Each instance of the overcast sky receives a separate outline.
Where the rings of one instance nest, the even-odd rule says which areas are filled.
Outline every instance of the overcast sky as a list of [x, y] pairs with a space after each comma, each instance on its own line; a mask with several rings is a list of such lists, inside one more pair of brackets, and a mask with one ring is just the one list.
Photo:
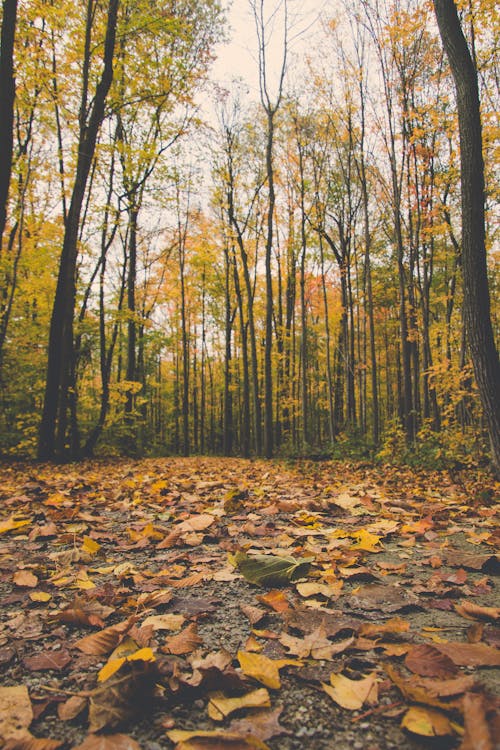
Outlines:
[[[212, 78], [227, 86], [234, 77], [244, 79], [256, 94], [258, 89], [258, 70], [257, 43], [254, 18], [251, 9], [250, 0], [233, 0], [228, 16], [230, 27], [229, 31], [230, 43], [218, 46], [216, 50], [217, 58], [213, 66]], [[289, 16], [292, 20], [291, 45], [291, 57], [303, 56], [311, 44], [315, 24], [319, 24], [319, 15], [324, 12], [332, 14], [336, 0], [288, 0]], [[282, 42], [283, 14], [277, 13], [274, 19], [273, 31], [269, 34], [268, 55], [271, 72], [279, 70], [281, 64], [283, 48]], [[268, 15], [280, 5], [280, 0], [265, 0], [264, 7]]]

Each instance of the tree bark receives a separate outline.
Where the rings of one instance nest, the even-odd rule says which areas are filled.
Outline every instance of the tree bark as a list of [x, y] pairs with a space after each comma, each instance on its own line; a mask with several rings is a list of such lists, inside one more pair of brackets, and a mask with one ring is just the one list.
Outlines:
[[13, 149], [14, 121], [15, 84], [14, 69], [14, 46], [17, 15], [17, 0], [4, 0], [0, 47], [0, 150], [1, 154], [0, 165], [0, 256], [2, 248], [2, 241], [7, 218], [7, 203], [12, 169]]
[[455, 83], [458, 115], [461, 153], [462, 223], [462, 260], [464, 291], [464, 313], [475, 375], [488, 429], [493, 463], [496, 473], [500, 476], [500, 362], [495, 344], [491, 320], [485, 237], [485, 223], [484, 200], [485, 192], [479, 93], [477, 72], [459, 20], [457, 9], [453, 0], [434, 0], [434, 7], [441, 37]]

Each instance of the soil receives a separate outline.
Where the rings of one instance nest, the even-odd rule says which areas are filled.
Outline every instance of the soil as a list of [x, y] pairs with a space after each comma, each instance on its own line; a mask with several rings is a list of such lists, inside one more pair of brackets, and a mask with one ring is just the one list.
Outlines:
[[[242, 677], [237, 654], [254, 646], [271, 659], [293, 658], [278, 638], [284, 632], [303, 638], [324, 617], [352, 623], [328, 638], [337, 644], [366, 623], [382, 625], [397, 618], [409, 622], [409, 630], [374, 639], [372, 649], [358, 641], [329, 659], [301, 658], [302, 665], [280, 669], [281, 687], [269, 690], [272, 709], [281, 708], [278, 731], [261, 739], [270, 750], [328, 749], [343, 750], [406, 750], [459, 748], [463, 718], [459, 709], [447, 712], [458, 728], [450, 735], [427, 737], [401, 728], [401, 722], [412, 703], [383, 671], [389, 662], [406, 678], [412, 677], [403, 659], [413, 645], [477, 641], [496, 648], [500, 641], [494, 608], [499, 607], [496, 509], [498, 485], [481, 472], [432, 473], [340, 463], [288, 463], [209, 458], [133, 460], [106, 460], [63, 466], [24, 463], [0, 465], [2, 508], [0, 519], [30, 522], [0, 534], [0, 686], [26, 685], [36, 715], [29, 730], [36, 737], [62, 741], [63, 748], [76, 748], [90, 733], [86, 712], [63, 722], [57, 708], [72, 695], [96, 689], [98, 671], [107, 663], [107, 656], [82, 653], [76, 644], [81, 638], [136, 615], [138, 627], [148, 615], [183, 614], [186, 627], [194, 623], [201, 642], [200, 654], [229, 651], [236, 676]], [[242, 709], [220, 723], [208, 717], [209, 689], [190, 689], [172, 689], [173, 677], [160, 681], [174, 663], [180, 674], [188, 674], [191, 654], [159, 656], [171, 632], [155, 631], [149, 642], [161, 667], [156, 689], [140, 710], [102, 728], [104, 734], [124, 733], [145, 750], [175, 747], [167, 733], [172, 730], [233, 730], [236, 721], [256, 715], [251, 709]], [[237, 551], [314, 559], [305, 581], [330, 584], [332, 593], [300, 594], [300, 581], [288, 581], [281, 587], [256, 585], [245, 579], [227, 558]], [[333, 672], [357, 679], [376, 671], [379, 681], [379, 701], [356, 710], [342, 708], [322, 689]], [[105, 623], [91, 625], [58, 619], [58, 614], [76, 600], [110, 606]], [[457, 674], [473, 674], [476, 680], [475, 692], [498, 694], [499, 667], [461, 665]], [[201, 514], [212, 514], [216, 521], [206, 529], [179, 532], [181, 523]], [[53, 669], [36, 667], [33, 656], [68, 653], [68, 662]], [[140, 597], [160, 589], [170, 591], [170, 599], [155, 607], [140, 606]], [[288, 610], [280, 612], [261, 599], [272, 589], [285, 594]], [[266, 611], [253, 626], [241, 606], [246, 604]], [[459, 608], [464, 601], [490, 609], [474, 617]], [[37, 584], [15, 583], [18, 571], [33, 572]], [[241, 748], [221, 740], [205, 747]], [[383, 642], [403, 647], [399, 655], [384, 647]], [[51, 594], [48, 601], [36, 600], [35, 593]], [[249, 677], [248, 690], [263, 687]], [[98, 543], [99, 550], [86, 546], [85, 538]], [[175, 530], [170, 544], [161, 544]]]

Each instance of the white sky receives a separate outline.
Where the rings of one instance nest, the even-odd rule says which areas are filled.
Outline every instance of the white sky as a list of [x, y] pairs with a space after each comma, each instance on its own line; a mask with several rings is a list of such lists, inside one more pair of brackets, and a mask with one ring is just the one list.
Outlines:
[[[254, 19], [249, 0], [234, 0], [228, 14], [230, 43], [218, 46], [216, 50], [217, 59], [213, 65], [211, 78], [228, 86], [233, 78], [242, 78], [256, 94], [258, 90], [258, 67], [257, 44]], [[288, 0], [289, 14], [292, 24], [289, 63], [295, 55], [301, 56], [310, 47], [314, 32], [314, 27], [318, 28], [320, 14], [333, 15], [336, 0]], [[283, 17], [278, 13], [274, 20], [274, 32], [269, 36], [268, 59], [271, 73], [279, 71], [282, 59], [282, 39]], [[265, 0], [264, 5], [265, 11], [270, 14], [279, 4], [280, 0]]]

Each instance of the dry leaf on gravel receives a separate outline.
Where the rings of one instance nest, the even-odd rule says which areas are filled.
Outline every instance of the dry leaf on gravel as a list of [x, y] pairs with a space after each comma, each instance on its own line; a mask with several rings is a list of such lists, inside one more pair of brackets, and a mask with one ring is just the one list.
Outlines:
[[411, 706], [402, 719], [401, 726], [411, 732], [418, 735], [429, 737], [452, 735], [456, 734], [456, 729], [446, 715], [436, 710], [418, 706]]
[[436, 647], [426, 644], [419, 644], [412, 647], [405, 657], [405, 666], [411, 671], [421, 676], [434, 677], [445, 679], [455, 676], [458, 670], [454, 662], [444, 653]]
[[193, 652], [203, 644], [203, 639], [198, 635], [196, 623], [192, 623], [176, 635], [167, 638], [161, 649], [162, 653], [167, 653], [179, 655], [188, 654]]
[[89, 734], [82, 743], [74, 747], [73, 750], [141, 750], [141, 746], [132, 738], [128, 735], [122, 734], [103, 735]]
[[330, 684], [322, 683], [323, 690], [332, 698], [332, 700], [342, 707], [351, 710], [360, 710], [365, 703], [372, 705], [376, 705], [378, 701], [377, 675], [374, 673], [360, 680], [352, 680], [341, 674], [332, 673], [330, 676]]
[[254, 748], [257, 750], [269, 750], [268, 746], [263, 742], [257, 738], [252, 736], [229, 732], [224, 730], [207, 731], [199, 730], [192, 731], [176, 730], [172, 730], [166, 733], [172, 742], [176, 743], [175, 750], [247, 750]]
[[270, 707], [271, 703], [268, 691], [264, 688], [260, 688], [238, 697], [227, 697], [222, 691], [217, 691], [209, 694], [208, 715], [215, 721], [222, 721], [234, 712], [243, 708], [259, 708]]
[[10, 739], [20, 735], [27, 731], [33, 719], [33, 713], [32, 706], [27, 687], [24, 685], [15, 685], [17, 686], [0, 687], [0, 745]]
[[494, 730], [489, 724], [487, 718], [483, 695], [479, 694], [468, 693], [464, 696], [463, 703], [463, 709], [465, 729], [464, 735], [459, 750], [492, 750], [496, 747], [495, 743]]
[[237, 657], [243, 672], [246, 676], [251, 677], [266, 686], [272, 689], [279, 689], [281, 686], [279, 672], [280, 668], [287, 666], [301, 666], [301, 662], [289, 659], [282, 659], [274, 660], [260, 654], [239, 651]]

